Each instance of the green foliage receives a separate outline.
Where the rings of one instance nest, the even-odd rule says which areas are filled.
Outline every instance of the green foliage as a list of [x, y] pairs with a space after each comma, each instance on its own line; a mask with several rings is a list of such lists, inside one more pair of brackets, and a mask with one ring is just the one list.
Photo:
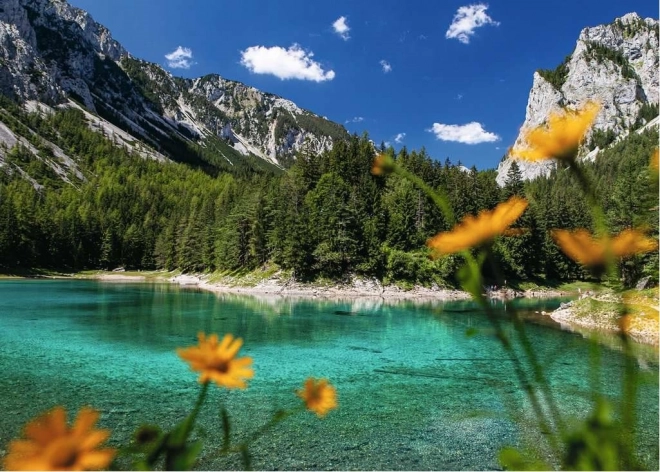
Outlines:
[[512, 196], [524, 196], [524, 183], [522, 177], [522, 173], [515, 159], [511, 164], [511, 165], [507, 174], [507, 179], [505, 185], [505, 196], [508, 198]]
[[624, 24], [622, 20], [617, 18], [614, 22], [614, 25], [618, 27], [622, 31], [624, 38], [631, 38], [635, 36], [639, 33], [645, 31], [653, 31], [656, 36], [658, 36], [658, 29], [654, 28], [649, 25], [641, 18], [636, 18], [633, 20], [629, 20]]
[[[301, 280], [322, 277], [341, 279], [352, 273], [397, 283], [427, 285], [455, 285], [454, 275], [460, 259], [453, 256], [431, 260], [423, 247], [429, 238], [451, 227], [432, 200], [422, 190], [396, 175], [385, 178], [371, 175], [374, 150], [366, 135], [336, 142], [333, 149], [318, 156], [301, 154], [286, 174], [261, 160], [242, 160], [233, 148], [220, 139], [209, 139], [205, 148], [188, 144], [179, 148], [180, 157], [197, 156], [196, 165], [147, 161], [113, 144], [102, 135], [89, 130], [81, 112], [68, 108], [48, 117], [24, 112], [12, 102], [0, 97], [0, 119], [16, 133], [26, 137], [39, 152], [38, 157], [22, 146], [9, 151], [0, 175], [0, 265], [5, 269], [40, 267], [57, 269], [112, 268], [119, 266], [138, 269], [162, 268], [189, 272], [220, 271], [250, 271], [272, 261]], [[552, 228], [593, 228], [588, 208], [570, 173], [561, 171], [525, 184], [513, 165], [505, 188], [497, 187], [494, 170], [465, 172], [448, 161], [442, 164], [430, 158], [424, 150], [408, 152], [405, 148], [391, 158], [432, 188], [444, 187], [457, 219], [491, 208], [512, 195], [527, 195], [531, 205], [515, 226], [526, 231], [521, 236], [501, 238], [493, 245], [494, 258], [503, 278], [524, 280], [537, 277], [558, 280], [587, 278], [591, 277], [559, 250], [549, 234]], [[608, 219], [614, 228], [647, 227], [657, 235], [657, 197], [647, 163], [658, 138], [656, 131], [639, 135], [635, 133], [600, 154], [596, 162], [583, 167], [595, 182]], [[47, 137], [76, 160], [85, 180], [69, 174], [70, 186], [52, 171], [53, 154], [39, 136]], [[621, 270], [628, 284], [657, 267], [657, 253], [626, 260]], [[38, 190], [21, 176], [23, 171], [45, 188]], [[486, 278], [496, 277], [488, 262], [484, 266]]]
[[566, 440], [567, 449], [562, 466], [564, 470], [581, 470], [585, 471], [594, 470], [639, 470], [639, 464], [631, 463], [631, 456], [621, 438], [621, 426], [614, 421], [610, 405], [604, 401], [600, 400], [590, 418], [576, 430], [571, 433]]
[[634, 69], [621, 51], [608, 47], [600, 43], [592, 41], [587, 41], [586, 43], [587, 47], [585, 53], [586, 57], [595, 61], [598, 63], [602, 63], [606, 61], [610, 61], [619, 66], [623, 77], [629, 79], [639, 82], [640, 79]]
[[166, 73], [156, 65], [127, 56], [122, 58], [121, 63], [121, 67], [135, 84], [137, 88], [152, 106], [153, 109], [161, 114], [163, 113], [163, 108], [174, 108], [176, 104], [176, 99], [178, 94], [176, 90], [167, 86], [171, 82]]
[[644, 125], [659, 115], [659, 105], [656, 103], [647, 102], [642, 105], [638, 113], [633, 129], [636, 129]]
[[325, 119], [306, 112], [302, 114], [298, 114], [294, 117], [289, 111], [283, 110], [277, 116], [275, 132], [276, 143], [285, 137], [289, 130], [303, 130], [319, 136], [329, 136], [335, 140], [340, 140], [347, 139], [348, 134], [343, 126]]
[[600, 149], [604, 149], [615, 140], [617, 136], [614, 130], [610, 129], [606, 130], [596, 129], [592, 134], [591, 138], [587, 146], [589, 150], [593, 150], [597, 147]]
[[564, 59], [555, 69], [541, 69], [537, 70], [540, 76], [553, 85], [556, 90], [560, 90], [567, 78], [568, 72], [568, 64], [571, 58], [571, 55], [567, 55]]

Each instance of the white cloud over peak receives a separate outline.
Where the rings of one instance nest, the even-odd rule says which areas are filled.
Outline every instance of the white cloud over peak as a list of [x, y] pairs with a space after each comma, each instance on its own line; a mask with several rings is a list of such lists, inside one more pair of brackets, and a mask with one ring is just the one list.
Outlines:
[[446, 39], [456, 39], [465, 44], [469, 44], [470, 38], [474, 33], [474, 29], [490, 24], [498, 26], [500, 23], [492, 19], [486, 12], [488, 5], [482, 3], [459, 7], [453, 19], [453, 21], [446, 33]]
[[345, 123], [358, 123], [364, 121], [364, 118], [360, 116], [356, 116], [351, 119], [346, 120]]
[[477, 144], [487, 142], [494, 142], [499, 140], [500, 138], [497, 134], [485, 131], [480, 123], [476, 122], [471, 122], [464, 125], [451, 125], [435, 123], [427, 131], [434, 133], [438, 140], [457, 142], [465, 144]]
[[406, 133], [398, 133], [395, 137], [394, 139], [395, 143], [400, 144], [402, 143], [406, 135]]
[[383, 73], [388, 73], [392, 71], [392, 67], [390, 63], [389, 62], [385, 60], [382, 60], [378, 63], [381, 65]]
[[312, 59], [314, 53], [302, 49], [297, 43], [287, 49], [277, 46], [268, 48], [264, 46], [253, 46], [241, 51], [241, 64], [253, 73], [260, 74], [271, 74], [283, 80], [293, 79], [306, 80], [320, 82], [331, 80], [336, 76], [333, 70], [325, 71], [321, 65]]
[[186, 47], [178, 46], [174, 51], [170, 53], [165, 55], [167, 62], [168, 67], [173, 68], [177, 68], [188, 69], [194, 64], [192, 61], [193, 55], [191, 49]]
[[341, 15], [332, 25], [334, 30], [342, 39], [346, 41], [350, 38], [349, 32], [351, 28], [347, 24], [347, 18]]

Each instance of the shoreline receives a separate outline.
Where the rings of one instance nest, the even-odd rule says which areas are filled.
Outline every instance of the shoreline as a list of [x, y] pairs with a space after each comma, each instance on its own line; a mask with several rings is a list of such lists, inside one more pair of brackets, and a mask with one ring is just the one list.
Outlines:
[[[226, 278], [222, 281], [211, 281], [209, 275], [178, 274], [174, 275], [170, 272], [147, 272], [143, 274], [98, 272], [94, 273], [50, 275], [37, 277], [40, 278], [97, 280], [110, 283], [162, 283], [175, 284], [181, 287], [197, 289], [219, 294], [229, 294], [244, 295], [261, 298], [305, 298], [315, 300], [337, 300], [356, 299], [367, 300], [436, 302], [467, 301], [473, 298], [469, 293], [461, 290], [437, 287], [430, 288], [418, 286], [405, 290], [393, 285], [384, 286], [374, 279], [364, 279], [353, 277], [350, 284], [317, 285], [281, 279], [276, 274], [255, 284], [243, 284], [235, 283], [235, 279]], [[562, 304], [556, 311], [541, 314], [552, 319], [562, 329], [583, 333], [588, 332], [610, 335], [619, 332], [618, 323], [606, 317], [586, 317], [576, 311], [575, 302], [585, 297], [578, 298], [578, 292], [541, 288], [529, 289], [524, 291], [507, 288], [501, 288], [497, 290], [488, 290], [484, 294], [488, 299], [505, 301], [520, 298], [545, 298], [572, 297], [576, 299]], [[654, 330], [632, 330], [628, 333], [634, 341], [643, 344], [658, 347], [658, 331]]]
[[[172, 277], [167, 281], [183, 286], [189, 286], [216, 293], [231, 293], [257, 296], [261, 295], [309, 298], [333, 299], [340, 298], [379, 298], [387, 300], [403, 300], [446, 301], [469, 300], [473, 297], [467, 292], [461, 290], [437, 287], [429, 287], [415, 286], [409, 290], [405, 290], [393, 285], [384, 286], [374, 279], [368, 279], [352, 278], [351, 284], [335, 284], [327, 286], [321, 286], [288, 280], [283, 283], [280, 279], [272, 277], [252, 286], [244, 285], [231, 285], [219, 282], [210, 282], [203, 277], [183, 274]], [[485, 292], [486, 296], [491, 299], [507, 300], [517, 298], [550, 298], [572, 295], [566, 292], [547, 290], [529, 290], [524, 292], [511, 289], [502, 289]]]
[[[21, 276], [8, 276], [7, 279], [35, 278], [54, 279], [82, 279], [126, 283], [135, 282], [170, 283], [185, 287], [195, 288], [216, 293], [227, 293], [259, 296], [260, 295], [326, 299], [345, 298], [379, 298], [389, 300], [423, 300], [452, 301], [469, 300], [473, 298], [468, 292], [453, 288], [415, 286], [409, 289], [403, 289], [395, 285], [383, 285], [375, 279], [365, 279], [353, 277], [350, 284], [344, 283], [336, 283], [325, 285], [306, 283], [280, 279], [277, 275], [264, 279], [255, 284], [235, 282], [210, 281], [208, 275], [182, 274], [174, 275], [170, 272], [149, 271], [142, 274], [99, 271], [95, 273], [80, 273], [49, 275]], [[496, 290], [485, 290], [484, 294], [488, 299], [499, 300], [510, 300], [518, 298], [538, 298], [577, 297], [577, 292], [540, 287], [523, 291], [510, 288], [500, 288]]]
[[[588, 315], [585, 315], [575, 301], [571, 301], [563, 304], [557, 309], [547, 314], [548, 316], [561, 325], [562, 329], [565, 327], [573, 331], [588, 334], [589, 332], [617, 336], [621, 333], [621, 318], [616, 310], [606, 310], [596, 313], [592, 312]], [[659, 348], [660, 334], [657, 321], [644, 324], [638, 322], [631, 322], [626, 329], [627, 336], [635, 342]], [[599, 301], [599, 297], [589, 297], [589, 300], [594, 300]], [[584, 300], [583, 297], [576, 302]]]
[[[377, 299], [394, 302], [399, 301], [439, 302], [469, 300], [473, 298], [468, 292], [437, 287], [431, 288], [416, 286], [409, 290], [404, 290], [394, 285], [383, 286], [377, 280], [353, 278], [350, 284], [335, 284], [328, 286], [320, 286], [287, 280], [283, 281], [276, 276], [265, 279], [254, 285], [241, 285], [210, 281], [205, 276], [186, 274], [180, 274], [175, 276], [157, 277], [155, 280], [207, 291], [218, 294], [231, 294], [246, 295], [260, 298], [264, 297], [301, 298], [321, 300], [360, 299], [365, 300]], [[557, 323], [560, 329], [583, 333], [587, 331], [606, 335], [618, 332], [618, 323], [606, 317], [604, 319], [579, 316], [573, 308], [579, 293], [541, 288], [518, 291], [508, 288], [485, 291], [486, 298], [493, 300], [511, 300], [517, 298], [538, 298], [575, 297], [575, 300], [563, 304], [553, 312], [543, 313]], [[109, 282], [146, 282], [148, 278], [142, 275], [126, 275], [120, 274], [98, 274], [90, 278]], [[658, 347], [658, 332], [645, 330], [632, 330], [628, 333], [634, 341], [646, 345]]]

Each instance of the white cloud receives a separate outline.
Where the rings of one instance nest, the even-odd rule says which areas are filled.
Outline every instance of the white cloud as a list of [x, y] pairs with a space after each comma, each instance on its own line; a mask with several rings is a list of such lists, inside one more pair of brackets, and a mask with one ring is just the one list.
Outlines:
[[392, 67], [390, 63], [389, 62], [385, 60], [382, 60], [378, 63], [381, 65], [383, 73], [388, 73], [392, 71]]
[[347, 18], [342, 16], [336, 20], [332, 25], [334, 30], [340, 37], [346, 41], [350, 38], [349, 32], [351, 28], [346, 24]]
[[398, 133], [395, 137], [394, 139], [395, 143], [400, 144], [402, 143], [406, 135], [406, 133]]
[[391, 147], [391, 143], [390, 141], [386, 141], [383, 143], [386, 148], [387, 148]]
[[463, 94], [459, 94], [461, 93], [457, 94], [456, 99], [457, 100], [461, 100], [463, 98]]
[[308, 80], [318, 82], [332, 80], [336, 73], [332, 70], [325, 71], [320, 64], [312, 59], [314, 53], [302, 49], [297, 43], [287, 49], [277, 46], [268, 48], [263, 46], [253, 46], [241, 51], [241, 59], [240, 63], [252, 72], [258, 74], [271, 74], [283, 80], [293, 79]]
[[471, 122], [464, 125], [451, 125], [436, 123], [427, 131], [434, 133], [438, 140], [457, 142], [467, 144], [477, 144], [487, 142], [493, 142], [497, 141], [501, 138], [494, 133], [485, 131], [480, 123], [476, 122]]
[[167, 62], [168, 67], [173, 68], [179, 68], [188, 69], [194, 64], [192, 61], [193, 55], [191, 49], [186, 47], [178, 46], [174, 51], [170, 53], [165, 55]]
[[356, 116], [351, 119], [346, 120], [345, 123], [358, 123], [364, 121], [364, 118], [360, 116]]
[[446, 33], [446, 39], [457, 39], [464, 44], [468, 44], [475, 29], [490, 24], [497, 26], [501, 24], [489, 17], [486, 12], [488, 5], [480, 4], [469, 5], [460, 7], [454, 17], [452, 23]]

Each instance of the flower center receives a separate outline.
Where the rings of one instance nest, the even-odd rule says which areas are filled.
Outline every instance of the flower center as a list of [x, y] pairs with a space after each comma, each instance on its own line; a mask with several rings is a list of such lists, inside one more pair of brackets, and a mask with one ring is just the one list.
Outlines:
[[68, 438], [56, 442], [51, 449], [51, 462], [54, 470], [62, 470], [71, 469], [76, 463], [78, 458], [79, 452], [76, 442], [73, 440]]
[[216, 359], [211, 363], [210, 367], [217, 371], [221, 373], [227, 373], [229, 369], [229, 361], [224, 359]]

